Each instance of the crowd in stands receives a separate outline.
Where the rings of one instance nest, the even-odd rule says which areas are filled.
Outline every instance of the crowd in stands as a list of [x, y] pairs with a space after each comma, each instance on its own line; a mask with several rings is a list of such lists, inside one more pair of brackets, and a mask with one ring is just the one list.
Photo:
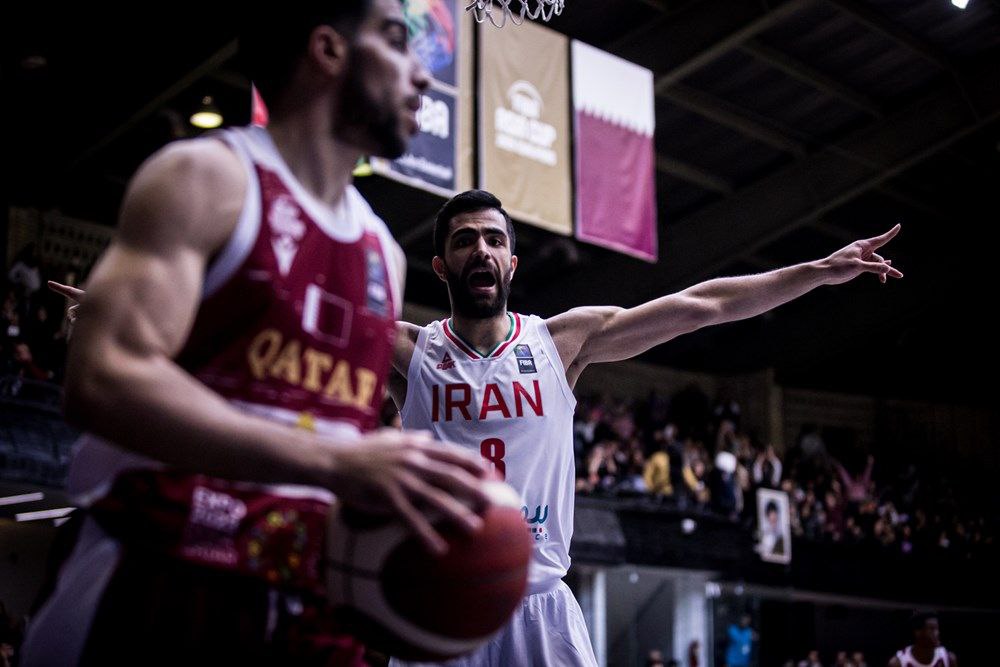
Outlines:
[[9, 396], [17, 394], [22, 381], [61, 383], [65, 361], [69, 328], [65, 315], [64, 298], [46, 289], [46, 279], [52, 279], [63, 282], [72, 282], [74, 277], [65, 270], [46, 266], [39, 260], [33, 243], [20, 250], [1, 280], [3, 301], [0, 314], [0, 396]]
[[[578, 493], [598, 495], [648, 497], [683, 511], [708, 512], [753, 526], [757, 488], [779, 489], [789, 494], [792, 535], [812, 540], [874, 544], [903, 553], [944, 552], [969, 556], [995, 547], [996, 528], [989, 508], [978, 506], [974, 498], [959, 498], [945, 476], [924, 477], [912, 462], [878, 461], [870, 454], [838, 451], [841, 461], [829, 451], [819, 430], [805, 431], [785, 453], [758, 439], [742, 423], [741, 407], [733, 400], [712, 402], [693, 385], [668, 398], [662, 394], [631, 402], [592, 397], [580, 399], [574, 424]], [[62, 380], [69, 332], [64, 299], [46, 288], [46, 279], [75, 283], [74, 268], [44, 266], [32, 243], [20, 250], [3, 276], [3, 303], [0, 315], [0, 398], [16, 396], [27, 382], [60, 384]]]
[[967, 495], [960, 498], [950, 481], [938, 472], [924, 476], [913, 462], [879, 461], [869, 453], [855, 451], [839, 452], [843, 462], [829, 452], [819, 429], [806, 429], [785, 453], [757, 439], [741, 426], [741, 408], [735, 401], [720, 401], [714, 406], [696, 387], [689, 387], [670, 399], [656, 394], [634, 403], [594, 397], [579, 400], [574, 429], [577, 464], [577, 492], [584, 494], [619, 497], [645, 497], [683, 511], [708, 512], [753, 526], [756, 514], [755, 491], [761, 488], [780, 489], [789, 495], [792, 536], [811, 540], [875, 545], [904, 554], [975, 556], [995, 550], [996, 527], [990, 510], [974, 496], [976, 484], [966, 484]]
[[797, 662], [789, 661], [784, 667], [824, 667], [824, 665], [831, 665], [834, 667], [866, 667], [868, 666], [863, 653], [858, 651], [852, 652], [842, 651], [838, 651], [832, 663], [825, 663], [821, 661], [820, 652], [816, 650], [811, 650], [805, 658]]

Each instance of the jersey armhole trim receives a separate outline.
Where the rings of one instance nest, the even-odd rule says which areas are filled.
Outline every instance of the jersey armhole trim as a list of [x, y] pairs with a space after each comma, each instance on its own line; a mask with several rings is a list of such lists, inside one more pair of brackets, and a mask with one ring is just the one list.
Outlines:
[[239, 158], [247, 177], [247, 188], [242, 208], [235, 227], [226, 243], [206, 271], [202, 292], [202, 299], [209, 297], [220, 289], [236, 272], [250, 254], [258, 237], [261, 221], [261, 204], [259, 180], [253, 162], [237, 137], [225, 132], [220, 138]]
[[397, 320], [402, 318], [403, 300], [403, 290], [404, 286], [400, 274], [403, 269], [399, 264], [400, 257], [404, 257], [402, 249], [395, 241], [383, 220], [370, 211], [366, 229], [372, 232], [378, 240], [383, 257], [386, 264], [386, 269], [393, 306], [394, 315]]
[[564, 396], [574, 412], [577, 402], [575, 395], [570, 387], [566, 378], [566, 370], [563, 366], [561, 358], [545, 322], [545, 321], [534, 315], [530, 317], [536, 321], [539, 337], [546, 349], [546, 353], [550, 358], [552, 366], [559, 377], [559, 384]]
[[406, 379], [407, 383], [405, 396], [403, 405], [399, 411], [401, 420], [404, 425], [408, 420], [408, 416], [413, 409], [415, 387], [419, 384], [421, 368], [426, 349], [429, 332], [427, 327], [421, 327], [418, 334], [414, 347], [413, 353], [407, 370]]

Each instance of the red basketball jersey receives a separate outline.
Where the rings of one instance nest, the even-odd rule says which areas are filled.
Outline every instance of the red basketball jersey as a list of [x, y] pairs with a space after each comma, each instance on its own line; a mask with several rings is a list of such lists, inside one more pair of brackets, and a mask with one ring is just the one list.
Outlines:
[[316, 201], [291, 175], [263, 127], [225, 131], [223, 137], [246, 161], [251, 183], [238, 228], [206, 277], [205, 294], [188, 342], [178, 361], [192, 374], [215, 391], [245, 409], [320, 430], [335, 423], [353, 425], [359, 432], [376, 428], [391, 356], [399, 298], [390, 236], [383, 223], [352, 186], [334, 210]]
[[[247, 190], [239, 220], [228, 241], [208, 266], [202, 299], [189, 339], [176, 361], [192, 375], [244, 411], [339, 438], [352, 438], [377, 426], [401, 301], [401, 275], [393, 255], [399, 251], [387, 228], [352, 185], [334, 208], [309, 194], [288, 169], [264, 127], [230, 129], [216, 135], [239, 155], [247, 174]], [[85, 433], [70, 468], [68, 488], [83, 503], [104, 491], [119, 470], [154, 465], [152, 461]]]

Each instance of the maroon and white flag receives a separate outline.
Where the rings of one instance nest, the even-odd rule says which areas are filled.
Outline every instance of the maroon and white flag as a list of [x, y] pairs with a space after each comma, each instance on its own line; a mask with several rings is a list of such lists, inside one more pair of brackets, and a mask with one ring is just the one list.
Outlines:
[[575, 40], [571, 47], [572, 60], [575, 149], [577, 238], [653, 262], [657, 261], [657, 220], [655, 187], [654, 110], [654, 87], [652, 71]]

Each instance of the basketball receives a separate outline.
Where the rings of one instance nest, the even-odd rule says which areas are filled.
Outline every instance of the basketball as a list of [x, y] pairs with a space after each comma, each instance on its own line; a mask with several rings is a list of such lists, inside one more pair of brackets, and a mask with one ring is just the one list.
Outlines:
[[346, 626], [369, 646], [406, 660], [443, 660], [475, 650], [505, 624], [525, 594], [532, 543], [522, 512], [520, 497], [508, 484], [493, 480], [486, 485], [492, 503], [483, 513], [483, 529], [469, 535], [442, 524], [438, 525], [450, 548], [443, 556], [432, 555], [402, 523], [367, 520], [346, 512], [336, 504], [329, 513], [327, 576], [328, 599]]

